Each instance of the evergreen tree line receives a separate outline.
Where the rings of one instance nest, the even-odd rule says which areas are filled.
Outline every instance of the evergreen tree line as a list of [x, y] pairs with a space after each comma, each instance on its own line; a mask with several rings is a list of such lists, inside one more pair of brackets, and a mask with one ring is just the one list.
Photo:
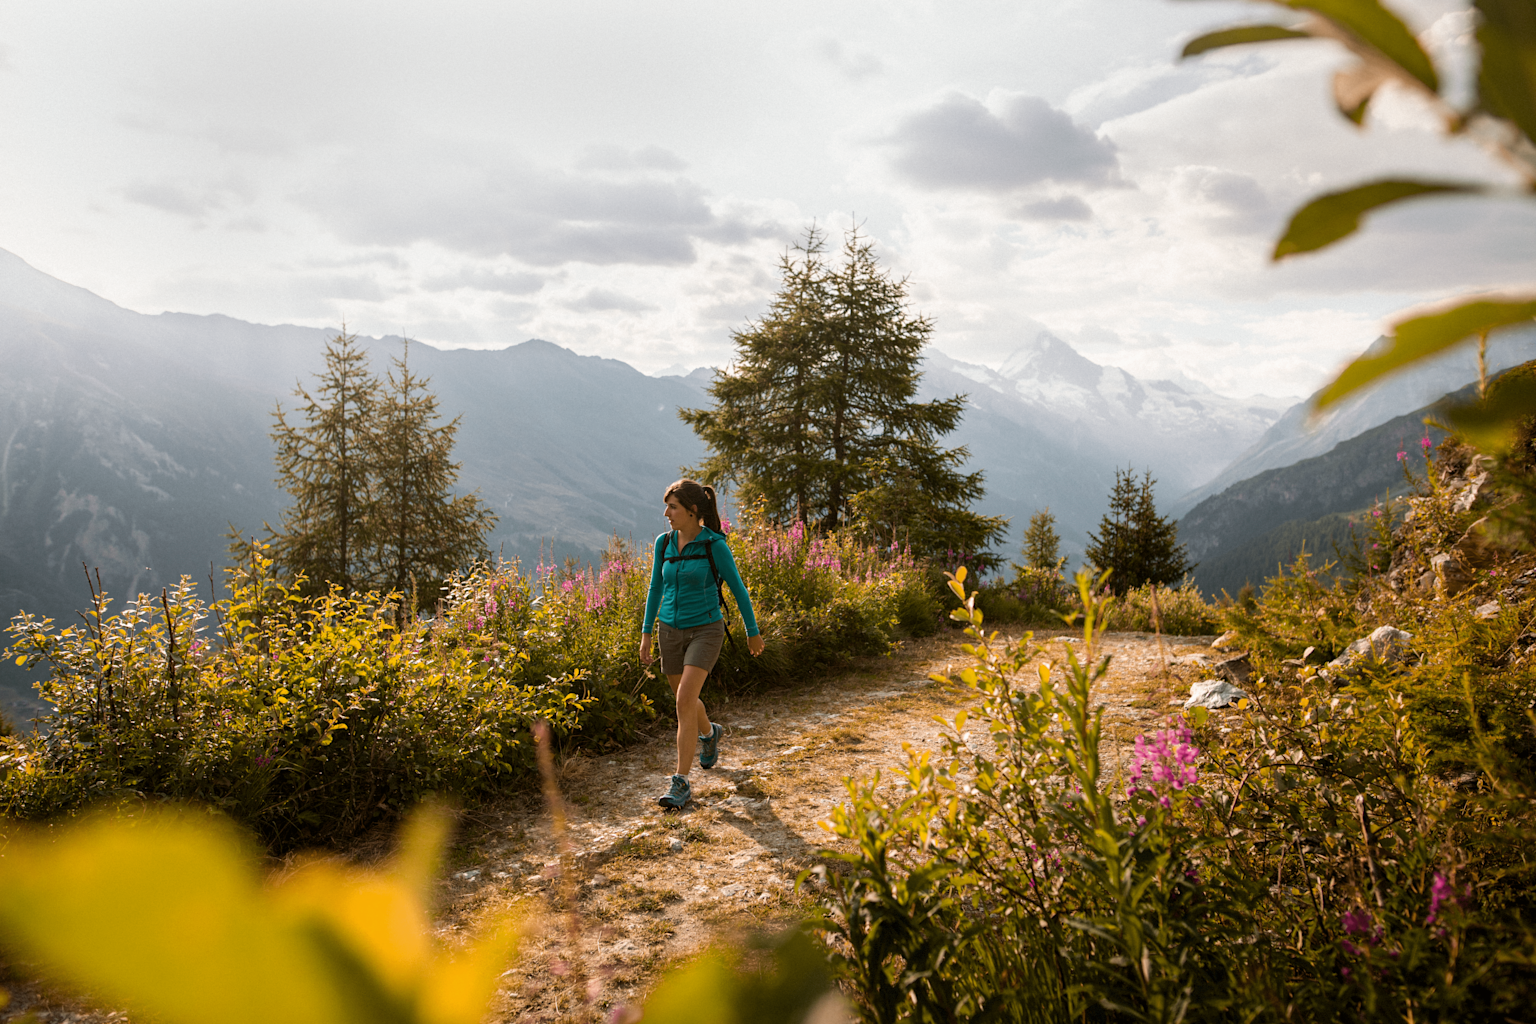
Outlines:
[[[451, 457], [459, 419], [442, 424], [436, 397], [408, 365], [409, 343], [382, 380], [370, 371], [368, 355], [345, 330], [326, 343], [325, 366], [311, 390], [295, 385], [296, 409], [275, 409], [273, 434], [278, 485], [292, 498], [277, 530], [264, 523], [272, 557], [287, 577], [306, 577], [305, 591], [313, 595], [335, 584], [348, 592], [395, 591], [429, 606], [448, 573], [488, 554], [482, 540], [498, 518], [476, 495], [453, 495], [459, 466]], [[249, 543], [232, 528], [232, 554], [242, 558]]]

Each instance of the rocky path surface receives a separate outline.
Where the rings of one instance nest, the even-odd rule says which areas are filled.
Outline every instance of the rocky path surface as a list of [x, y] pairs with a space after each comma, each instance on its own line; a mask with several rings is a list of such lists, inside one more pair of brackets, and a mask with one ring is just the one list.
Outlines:
[[[682, 813], [663, 813], [654, 800], [665, 788], [674, 746], [667, 708], [647, 739], [609, 755], [570, 758], [557, 770], [568, 824], [558, 835], [544, 800], [514, 799], [468, 814], [441, 894], [440, 935], [450, 943], [490, 917], [512, 908], [537, 922], [495, 1001], [493, 1021], [589, 1021], [625, 1019], [620, 1007], [636, 1005], [661, 972], [713, 943], [789, 926], [809, 910], [815, 893], [795, 890], [795, 879], [834, 839], [820, 824], [845, 794], [844, 779], [882, 772], [888, 778], [907, 761], [902, 745], [933, 750], [942, 732], [937, 721], [971, 705], [965, 693], [928, 678], [971, 665], [957, 632], [904, 644], [890, 657], [867, 660], [840, 675], [721, 703], [704, 694], [713, 718], [728, 729], [716, 769], [692, 771], [693, 801]], [[1105, 705], [1107, 771], [1123, 763], [1137, 734], [1160, 724], [1211, 662], [1210, 638], [1156, 638], [1146, 634], [1108, 634], [1101, 642], [1112, 668], [1095, 695]], [[29, 1010], [47, 1024], [88, 1024], [126, 1017], [85, 1011], [32, 985], [22, 985], [0, 1022]], [[1037, 636], [1044, 661], [1063, 661], [1071, 636]]]

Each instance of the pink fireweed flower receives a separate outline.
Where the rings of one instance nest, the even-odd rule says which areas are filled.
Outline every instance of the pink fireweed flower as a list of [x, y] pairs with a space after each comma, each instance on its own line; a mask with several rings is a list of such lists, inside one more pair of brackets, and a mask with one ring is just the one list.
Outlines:
[[1421, 439], [1421, 448], [1427, 453], [1432, 446], [1432, 441], [1427, 435]]
[[1431, 888], [1429, 913], [1424, 924], [1434, 924], [1440, 917], [1442, 907], [1447, 904], [1453, 907], [1460, 907], [1461, 903], [1460, 896], [1468, 894], [1466, 892], [1459, 894], [1443, 873], [1437, 871], [1433, 878]]
[[[1378, 945], [1384, 937], [1384, 929], [1376, 923], [1371, 913], [1363, 908], [1357, 908], [1345, 913], [1340, 921], [1348, 938], [1340, 939], [1340, 946], [1348, 955], [1363, 955], [1368, 948]], [[1363, 939], [1367, 944], [1364, 948], [1350, 939]]]
[[1341, 922], [1346, 934], [1353, 936], [1365, 936], [1370, 934], [1374, 921], [1370, 913], [1362, 908], [1357, 908], [1344, 913]]
[[1130, 776], [1131, 787], [1128, 793], [1138, 790], [1154, 793], [1153, 786], [1167, 786], [1177, 791], [1198, 782], [1197, 760], [1199, 752], [1192, 742], [1192, 734], [1182, 720], [1170, 720], [1170, 728], [1154, 732], [1150, 740], [1146, 734], [1140, 735], [1135, 739]]
[[1402, 462], [1406, 461], [1406, 452], [1401, 450], [1397, 454], [1397, 461]]

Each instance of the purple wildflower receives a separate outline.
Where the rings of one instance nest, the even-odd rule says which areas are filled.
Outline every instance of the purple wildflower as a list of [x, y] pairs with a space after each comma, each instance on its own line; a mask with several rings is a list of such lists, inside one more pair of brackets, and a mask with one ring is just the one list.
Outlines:
[[1371, 931], [1374, 921], [1369, 912], [1362, 908], [1358, 908], [1343, 914], [1342, 924], [1346, 934], [1353, 936], [1361, 936], [1368, 935]]
[[1433, 924], [1440, 918], [1442, 907], [1447, 904], [1453, 907], [1461, 907], [1461, 897], [1467, 895], [1468, 890], [1458, 895], [1454, 886], [1442, 873], [1437, 871], [1432, 880], [1430, 895], [1430, 909], [1424, 924]]
[[[1192, 732], [1181, 722], [1175, 722], [1170, 728], [1153, 732], [1151, 740], [1144, 734], [1137, 737], [1132, 755], [1130, 778], [1132, 787], [1152, 794], [1154, 785], [1166, 785], [1177, 791], [1198, 782], [1197, 762], [1199, 750], [1192, 743]], [[1160, 803], [1168, 807], [1166, 793]]]

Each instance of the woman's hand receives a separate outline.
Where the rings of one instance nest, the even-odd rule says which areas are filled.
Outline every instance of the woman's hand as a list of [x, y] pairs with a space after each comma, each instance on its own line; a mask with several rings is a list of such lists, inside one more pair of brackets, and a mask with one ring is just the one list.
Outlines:
[[644, 665], [650, 665], [654, 660], [654, 656], [652, 652], [652, 635], [647, 633], [642, 635], [639, 656], [640, 662]]
[[755, 657], [761, 655], [765, 648], [765, 643], [763, 638], [761, 634], [748, 637], [747, 641], [749, 653]]

